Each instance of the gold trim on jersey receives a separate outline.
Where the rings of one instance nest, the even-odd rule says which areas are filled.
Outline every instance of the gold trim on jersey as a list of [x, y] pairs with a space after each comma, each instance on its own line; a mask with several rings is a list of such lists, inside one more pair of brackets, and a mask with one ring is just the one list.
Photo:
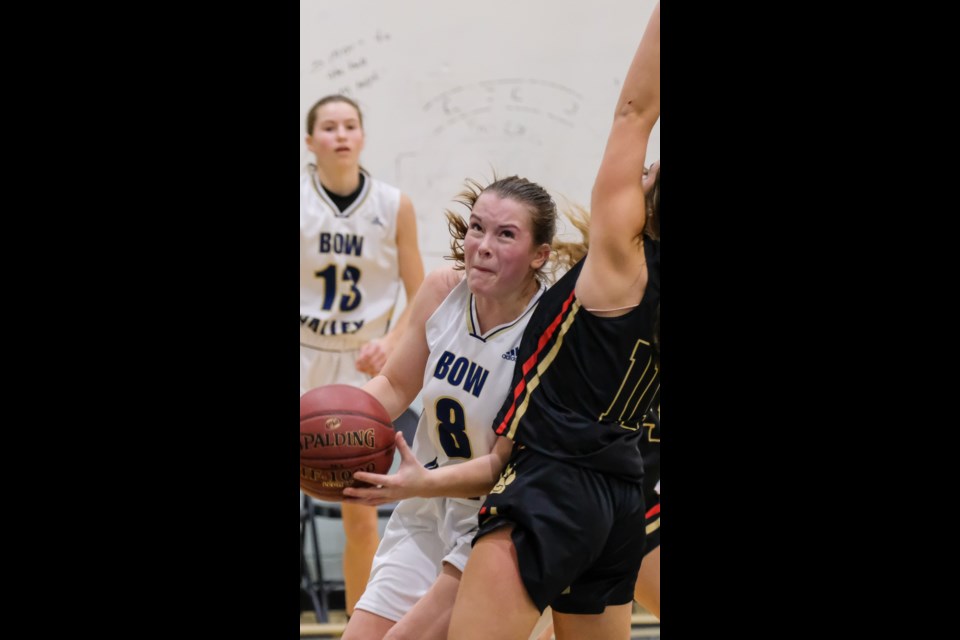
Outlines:
[[658, 517], [656, 521], [646, 526], [646, 534], [648, 535], [660, 528], [660, 518]]
[[512, 418], [506, 435], [509, 439], [514, 440], [519, 422], [527, 410], [531, 396], [540, 383], [540, 378], [550, 366], [562, 347], [565, 335], [568, 331], [582, 305], [576, 298], [572, 304], [568, 314], [560, 328], [556, 341], [550, 350], [537, 366], [536, 373], [528, 382], [525, 397]]
[[466, 318], [468, 334], [484, 342], [492, 339], [515, 326], [519, 322], [528, 314], [532, 312], [541, 297], [546, 290], [546, 286], [541, 283], [537, 292], [530, 300], [525, 310], [511, 322], [497, 327], [493, 329], [486, 335], [480, 335], [478, 331], [479, 325], [479, 319], [476, 310], [476, 303], [474, 294], [470, 291], [469, 295], [469, 303], [466, 310]]

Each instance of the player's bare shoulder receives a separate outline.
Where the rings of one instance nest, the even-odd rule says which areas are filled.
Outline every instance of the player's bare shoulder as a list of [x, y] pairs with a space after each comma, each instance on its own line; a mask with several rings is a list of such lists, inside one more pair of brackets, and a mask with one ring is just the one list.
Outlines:
[[427, 317], [435, 311], [449, 294], [464, 278], [464, 271], [456, 270], [452, 267], [444, 266], [432, 270], [424, 279], [415, 299], [415, 309], [419, 309], [419, 314]]

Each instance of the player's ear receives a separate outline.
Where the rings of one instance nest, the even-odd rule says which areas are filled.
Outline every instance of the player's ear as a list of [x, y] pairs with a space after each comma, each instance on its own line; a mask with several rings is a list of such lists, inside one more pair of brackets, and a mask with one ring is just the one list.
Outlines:
[[549, 258], [551, 250], [551, 245], [543, 242], [535, 252], [535, 256], [531, 263], [532, 269], [537, 270], [543, 267]]

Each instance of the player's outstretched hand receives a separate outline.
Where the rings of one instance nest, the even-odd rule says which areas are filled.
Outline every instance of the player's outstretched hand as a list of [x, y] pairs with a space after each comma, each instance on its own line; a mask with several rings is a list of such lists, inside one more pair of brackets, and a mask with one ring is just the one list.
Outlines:
[[377, 506], [420, 495], [426, 484], [427, 477], [430, 472], [419, 463], [406, 443], [402, 433], [397, 433], [395, 443], [401, 458], [401, 463], [395, 474], [387, 475], [364, 472], [357, 472], [353, 475], [356, 480], [368, 483], [375, 486], [362, 488], [346, 487], [343, 492], [345, 502]]

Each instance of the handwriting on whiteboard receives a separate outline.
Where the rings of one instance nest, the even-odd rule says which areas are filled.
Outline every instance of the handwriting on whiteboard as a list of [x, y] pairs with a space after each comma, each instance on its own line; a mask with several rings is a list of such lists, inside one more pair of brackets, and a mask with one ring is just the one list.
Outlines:
[[337, 87], [335, 92], [350, 97], [354, 97], [357, 91], [368, 89], [381, 79], [381, 72], [377, 68], [375, 63], [379, 48], [392, 42], [392, 34], [378, 28], [369, 39], [360, 38], [353, 42], [337, 46], [312, 59], [307, 66], [307, 74]]
[[575, 127], [576, 117], [581, 108], [582, 96], [574, 90], [556, 83], [533, 79], [504, 78], [482, 81], [472, 85], [454, 87], [429, 100], [423, 107], [424, 112], [439, 122], [433, 127], [432, 134], [443, 135], [448, 128], [463, 127], [477, 134], [497, 134], [512, 138], [524, 136], [529, 132], [529, 116], [545, 119], [569, 128]]

